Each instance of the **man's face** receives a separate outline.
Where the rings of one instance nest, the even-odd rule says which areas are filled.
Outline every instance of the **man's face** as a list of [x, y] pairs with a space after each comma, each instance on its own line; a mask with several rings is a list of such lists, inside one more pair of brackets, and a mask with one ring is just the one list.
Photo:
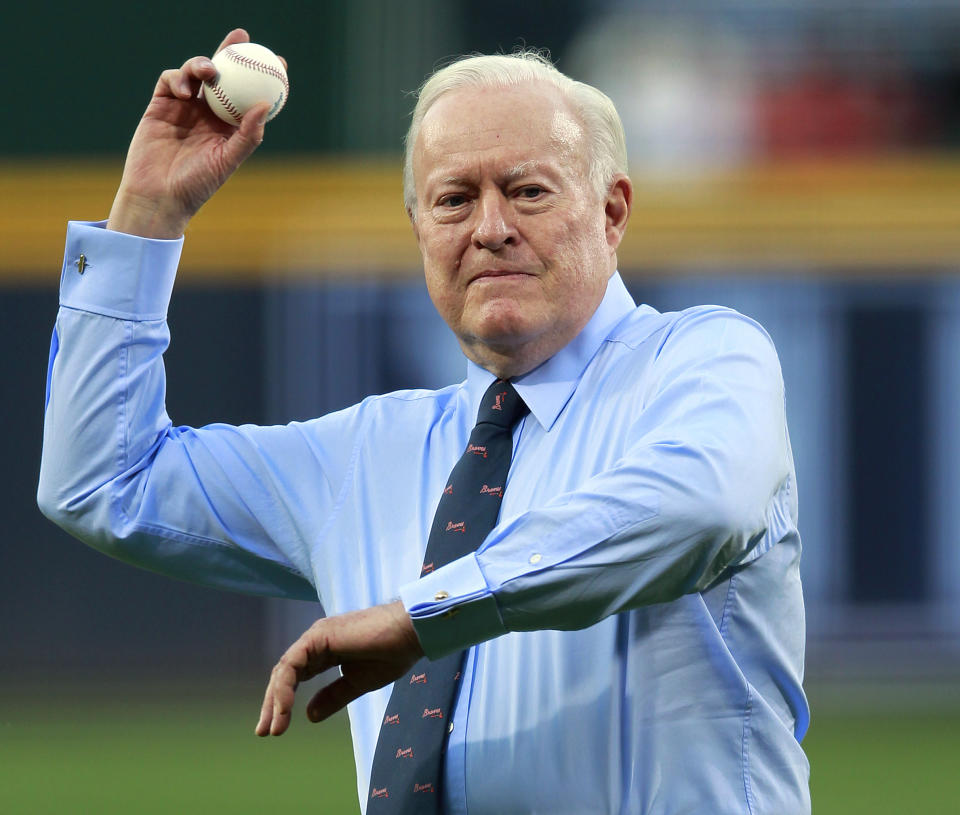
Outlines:
[[607, 201], [599, 198], [587, 179], [587, 154], [582, 128], [555, 87], [542, 83], [530, 83], [505, 89], [466, 89], [450, 92], [439, 98], [425, 116], [414, 147], [413, 168], [418, 202], [414, 228], [423, 258], [427, 287], [436, 308], [457, 336], [467, 357], [503, 377], [526, 373], [557, 352], [579, 333], [599, 304], [615, 264], [615, 250], [623, 229], [611, 229]]

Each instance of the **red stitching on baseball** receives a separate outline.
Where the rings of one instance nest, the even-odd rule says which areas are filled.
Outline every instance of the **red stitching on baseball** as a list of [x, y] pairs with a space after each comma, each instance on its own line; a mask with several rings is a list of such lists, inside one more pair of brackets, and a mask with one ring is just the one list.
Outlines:
[[238, 124], [242, 122], [242, 117], [239, 111], [226, 95], [219, 84], [211, 84], [206, 81], [206, 85], [216, 97], [226, 110], [235, 120]]
[[285, 73], [270, 65], [243, 55], [228, 46], [224, 51], [224, 54], [233, 61], [269, 75], [282, 81], [285, 89], [285, 95], [289, 95], [289, 84]]

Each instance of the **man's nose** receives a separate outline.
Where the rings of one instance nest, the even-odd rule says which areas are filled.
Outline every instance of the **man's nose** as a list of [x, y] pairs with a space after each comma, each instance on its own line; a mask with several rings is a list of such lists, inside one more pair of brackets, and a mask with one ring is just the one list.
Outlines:
[[499, 190], [483, 192], [478, 202], [477, 219], [473, 235], [473, 241], [479, 247], [495, 251], [505, 245], [515, 242], [517, 236], [513, 213], [508, 201]]

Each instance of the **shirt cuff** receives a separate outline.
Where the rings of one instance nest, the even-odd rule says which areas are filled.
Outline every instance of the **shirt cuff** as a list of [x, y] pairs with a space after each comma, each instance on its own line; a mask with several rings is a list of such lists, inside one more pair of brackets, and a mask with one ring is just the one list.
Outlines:
[[471, 553], [401, 587], [399, 592], [401, 600], [410, 616], [426, 656], [431, 660], [507, 633], [495, 599], [489, 589], [478, 565], [475, 554]]
[[165, 319], [183, 243], [183, 237], [176, 240], [150, 239], [104, 229], [106, 221], [94, 222], [70, 221], [68, 226], [60, 289], [60, 302], [62, 306], [126, 320], [143, 321]]

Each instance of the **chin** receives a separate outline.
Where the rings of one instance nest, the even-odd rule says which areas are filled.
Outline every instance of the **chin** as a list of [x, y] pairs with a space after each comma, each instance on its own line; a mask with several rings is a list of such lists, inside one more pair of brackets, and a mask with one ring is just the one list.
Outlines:
[[510, 308], [499, 308], [496, 313], [476, 322], [469, 333], [488, 346], [509, 348], [528, 341], [538, 333], [536, 325], [517, 303], [512, 303]]

